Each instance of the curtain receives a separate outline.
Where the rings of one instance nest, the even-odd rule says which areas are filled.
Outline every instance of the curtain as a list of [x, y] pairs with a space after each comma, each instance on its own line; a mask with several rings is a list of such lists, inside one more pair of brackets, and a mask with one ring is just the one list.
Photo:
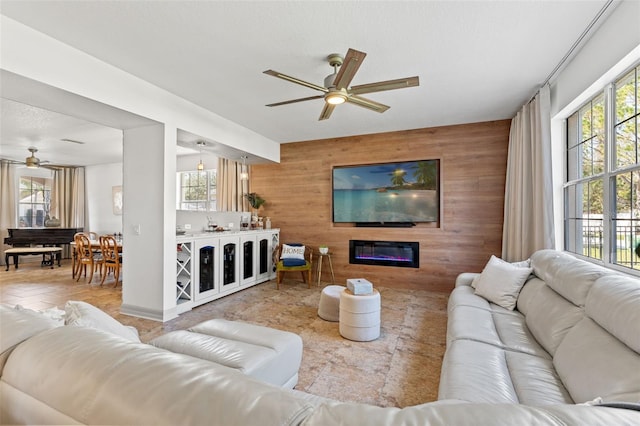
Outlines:
[[65, 167], [56, 169], [54, 172], [51, 202], [50, 216], [55, 217], [60, 219], [60, 226], [64, 228], [69, 228], [84, 227], [85, 219], [85, 171], [83, 167]]
[[502, 258], [508, 261], [517, 261], [526, 259], [536, 250], [554, 247], [553, 201], [550, 124], [550, 87], [545, 84], [531, 102], [523, 106], [512, 121], [510, 130], [505, 191]]
[[[0, 241], [4, 243], [4, 238], [8, 237], [8, 228], [15, 228], [17, 224], [16, 217], [16, 194], [15, 171], [15, 165], [5, 160], [0, 160]], [[2, 251], [12, 247], [7, 246], [2, 243]], [[4, 264], [4, 256], [0, 256], [0, 264]]]
[[[217, 173], [216, 195], [217, 199], [217, 211], [249, 211], [250, 207], [247, 200], [244, 195], [249, 193], [249, 179], [242, 180], [240, 174], [241, 174], [243, 165], [237, 162], [223, 158], [219, 158]], [[250, 173], [250, 169], [247, 165], [247, 173]]]

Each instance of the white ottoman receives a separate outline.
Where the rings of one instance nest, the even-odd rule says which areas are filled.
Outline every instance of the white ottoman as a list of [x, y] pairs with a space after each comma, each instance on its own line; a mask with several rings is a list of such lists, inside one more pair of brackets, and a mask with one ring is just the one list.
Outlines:
[[379, 291], [374, 289], [372, 295], [355, 295], [346, 288], [340, 295], [339, 324], [339, 331], [342, 336], [348, 339], [356, 341], [369, 341], [377, 339], [380, 334], [380, 309], [381, 305]]
[[187, 330], [173, 331], [152, 340], [149, 344], [177, 353], [181, 353], [229, 367], [268, 383], [292, 389], [298, 382], [298, 372], [302, 357], [302, 339], [297, 334], [247, 323], [217, 319], [213, 319], [199, 324]]
[[324, 288], [321, 293], [318, 311], [318, 316], [327, 321], [331, 321], [335, 322], [339, 321], [339, 313], [340, 295], [347, 287], [336, 285], [329, 285]]

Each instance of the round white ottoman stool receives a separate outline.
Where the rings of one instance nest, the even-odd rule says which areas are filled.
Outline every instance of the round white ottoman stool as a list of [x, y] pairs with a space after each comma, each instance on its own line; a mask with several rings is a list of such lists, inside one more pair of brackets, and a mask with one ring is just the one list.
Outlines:
[[341, 293], [340, 298], [339, 333], [345, 338], [356, 341], [369, 341], [377, 339], [380, 334], [380, 295], [378, 291], [374, 289], [372, 295], [355, 295], [347, 289]]
[[318, 311], [318, 316], [324, 320], [336, 322], [339, 320], [339, 311], [340, 295], [347, 287], [336, 285], [329, 285], [324, 288], [321, 293]]

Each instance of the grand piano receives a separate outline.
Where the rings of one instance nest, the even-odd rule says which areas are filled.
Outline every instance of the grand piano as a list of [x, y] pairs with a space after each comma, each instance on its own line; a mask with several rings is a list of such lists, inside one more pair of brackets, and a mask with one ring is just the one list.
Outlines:
[[82, 232], [84, 228], [9, 228], [8, 231], [9, 236], [4, 239], [4, 244], [16, 247], [28, 247], [32, 245], [57, 246], [70, 243], [74, 239], [74, 235], [78, 232]]

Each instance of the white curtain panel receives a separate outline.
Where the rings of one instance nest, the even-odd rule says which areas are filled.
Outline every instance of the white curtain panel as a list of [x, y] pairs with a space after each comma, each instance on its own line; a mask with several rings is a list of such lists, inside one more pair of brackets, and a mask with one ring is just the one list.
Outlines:
[[[241, 180], [242, 165], [237, 162], [223, 158], [219, 158], [217, 173], [216, 198], [218, 211], [249, 211], [249, 207], [248, 200], [243, 196], [249, 192], [249, 179]], [[249, 176], [250, 176], [250, 167], [246, 165]]]
[[51, 202], [51, 215], [60, 219], [61, 223], [61, 227], [66, 228], [84, 227], [85, 217], [85, 171], [83, 167], [65, 167], [54, 170], [54, 172]]
[[[84, 167], [63, 167], [55, 170], [53, 176], [53, 181], [51, 201], [51, 215], [60, 219], [60, 226], [64, 228], [77, 228], [85, 226], [85, 171]], [[69, 245], [64, 245], [62, 254], [64, 258], [69, 258], [71, 254]]]
[[534, 252], [540, 249], [554, 248], [554, 235], [550, 119], [550, 86], [544, 85], [532, 101], [523, 106], [512, 121], [510, 130], [505, 193], [502, 258], [508, 261], [518, 261], [526, 259]]
[[[3, 244], [5, 238], [8, 237], [8, 228], [15, 228], [17, 224], [16, 215], [16, 199], [15, 166], [5, 160], [0, 160], [0, 243], [2, 243], [2, 251], [12, 247]], [[4, 256], [0, 256], [0, 264], [4, 265]]]

